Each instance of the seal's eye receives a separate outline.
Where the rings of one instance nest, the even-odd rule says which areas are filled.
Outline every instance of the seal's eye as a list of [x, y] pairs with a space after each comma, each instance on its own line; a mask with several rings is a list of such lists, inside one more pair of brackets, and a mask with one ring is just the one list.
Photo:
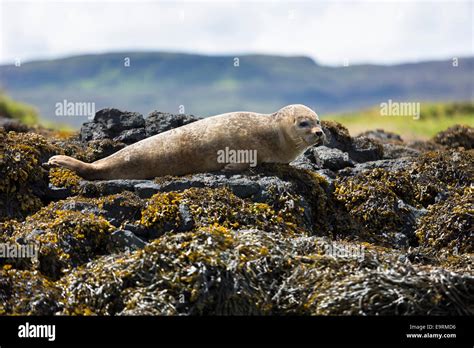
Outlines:
[[303, 121], [299, 123], [299, 127], [307, 127], [309, 126], [309, 122], [305, 121]]

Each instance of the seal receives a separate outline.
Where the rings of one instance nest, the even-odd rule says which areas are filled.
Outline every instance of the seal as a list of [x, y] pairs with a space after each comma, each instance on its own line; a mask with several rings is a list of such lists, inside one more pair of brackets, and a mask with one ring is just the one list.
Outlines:
[[323, 144], [325, 136], [318, 116], [311, 108], [298, 104], [284, 107], [272, 114], [261, 114], [250, 112], [233, 112], [210, 117], [155, 135], [130, 145], [107, 157], [91, 163], [86, 163], [68, 156], [58, 155], [51, 157], [48, 162], [51, 167], [58, 166], [73, 170], [80, 176], [89, 180], [133, 179], [147, 179], [168, 175], [178, 176], [182, 175], [223, 170], [228, 171], [240, 171], [262, 163], [289, 163], [310, 146]]

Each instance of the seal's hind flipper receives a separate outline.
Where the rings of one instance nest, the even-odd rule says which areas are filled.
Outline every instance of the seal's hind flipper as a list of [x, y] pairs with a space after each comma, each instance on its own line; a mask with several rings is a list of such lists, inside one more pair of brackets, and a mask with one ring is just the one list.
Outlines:
[[97, 171], [93, 164], [86, 163], [71, 157], [63, 155], [57, 155], [50, 158], [47, 164], [50, 168], [57, 167], [63, 167], [71, 170], [75, 172], [80, 176], [84, 178], [90, 178], [94, 177]]

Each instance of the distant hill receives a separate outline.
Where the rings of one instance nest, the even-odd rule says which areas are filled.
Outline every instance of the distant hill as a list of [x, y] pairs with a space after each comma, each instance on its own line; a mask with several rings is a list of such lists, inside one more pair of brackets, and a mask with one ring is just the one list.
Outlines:
[[[0, 66], [0, 87], [14, 98], [36, 106], [43, 118], [53, 122], [68, 123], [77, 127], [87, 120], [83, 117], [55, 117], [55, 105], [66, 100], [72, 102], [95, 102], [96, 110], [106, 107], [114, 107], [146, 114], [155, 109], [176, 113], [181, 111], [202, 116], [237, 110], [249, 110], [261, 112], [271, 112], [287, 104], [300, 103], [313, 107], [321, 114], [350, 111], [378, 104], [389, 99], [400, 101], [451, 101], [472, 100], [474, 88], [474, 58], [459, 58], [459, 67], [453, 67], [450, 60], [384, 66], [380, 65], [357, 65], [346, 67], [330, 67], [318, 65], [308, 57], [288, 57], [261, 55], [240, 55], [237, 68], [233, 56], [209, 56], [185, 54], [124, 52], [107, 54], [76, 56], [68, 58], [25, 63], [20, 67], [9, 65]], [[125, 57], [130, 57], [130, 67], [124, 67]]]

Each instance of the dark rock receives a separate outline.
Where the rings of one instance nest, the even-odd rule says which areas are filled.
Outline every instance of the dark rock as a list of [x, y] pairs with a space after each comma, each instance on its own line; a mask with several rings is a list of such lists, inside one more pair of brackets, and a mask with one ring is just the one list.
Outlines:
[[259, 175], [247, 176], [238, 174], [230, 176], [227, 176], [223, 174], [215, 174], [205, 173], [185, 177], [175, 178], [172, 180], [166, 180], [160, 181], [163, 192], [175, 191], [179, 191], [193, 187], [207, 187], [214, 188], [226, 186], [237, 196], [240, 198], [251, 198], [257, 201], [264, 200], [267, 195], [265, 192], [270, 191], [274, 189], [278, 190], [284, 187], [288, 188], [288, 184], [276, 177], [258, 176]]
[[[179, 191], [194, 187], [206, 187], [206, 182], [205, 184], [206, 178], [202, 176], [207, 174], [198, 174], [190, 176], [182, 177], [178, 177], [171, 179], [160, 179], [159, 184], [160, 182], [162, 192]], [[211, 175], [213, 174], [208, 174]]]
[[376, 140], [365, 137], [364, 136], [352, 138], [346, 128], [337, 122], [331, 121], [322, 121], [322, 127], [326, 137], [326, 141], [324, 145], [329, 148], [338, 149], [349, 154], [350, 159], [356, 162], [361, 163], [369, 161], [381, 160], [383, 156], [383, 149], [381, 144]]
[[420, 155], [420, 151], [410, 148], [406, 146], [393, 144], [387, 143], [389, 144], [383, 144], [383, 151], [384, 155], [383, 156], [384, 159], [394, 159], [404, 157], [413, 157], [418, 156]]
[[145, 121], [142, 115], [138, 113], [134, 112], [124, 112], [120, 110], [112, 108], [110, 109], [106, 108], [98, 111], [95, 116], [93, 122], [98, 123], [105, 125], [108, 131], [114, 133], [118, 133], [126, 129], [140, 128], [145, 126]]
[[198, 120], [198, 118], [192, 115], [178, 114], [173, 114], [156, 111], [151, 113], [145, 120], [141, 114], [130, 112], [125, 112], [115, 109], [104, 109], [97, 112], [92, 122], [83, 123], [80, 133], [80, 137], [81, 141], [112, 139], [117, 142], [131, 144], [156, 134], [185, 125]]
[[348, 130], [344, 126], [337, 122], [331, 121], [322, 121], [322, 128], [325, 134], [326, 139], [325, 146], [331, 148], [335, 148], [339, 149], [344, 152], [348, 151], [351, 147], [351, 138]]
[[16, 243], [20, 244], [21, 245], [25, 245], [26, 243], [25, 239], [22, 237], [20, 237], [16, 239]]
[[146, 133], [144, 128], [138, 128], [134, 129], [131, 129], [122, 131], [119, 136], [115, 137], [113, 140], [127, 144], [131, 144], [137, 142], [146, 138]]
[[88, 162], [93, 162], [111, 155], [116, 152], [124, 148], [126, 144], [122, 142], [111, 140], [113, 139], [104, 139], [100, 140], [92, 140], [87, 143], [87, 148], [85, 154], [85, 158], [84, 159]]
[[[250, 179], [244, 176], [238, 175], [233, 176], [229, 186], [233, 193], [237, 196], [241, 198], [247, 198], [251, 197], [255, 195], [261, 191], [261, 187], [258, 182], [254, 182]], [[210, 185], [214, 187], [214, 184]]]
[[401, 158], [381, 160], [363, 163], [358, 163], [352, 168], [349, 167], [339, 171], [337, 175], [344, 176], [352, 176], [360, 173], [366, 171], [378, 168], [386, 169], [388, 171], [393, 171], [404, 170], [411, 166], [415, 159], [416, 158], [410, 157], [405, 157]]
[[101, 195], [108, 195], [120, 193], [126, 191], [134, 192], [134, 188], [137, 184], [149, 182], [148, 180], [131, 180], [120, 179], [116, 180], [90, 181], [84, 180], [80, 182], [80, 192], [84, 195], [88, 197], [95, 197]]
[[72, 194], [72, 189], [70, 188], [65, 188], [61, 187], [61, 188], [55, 186], [50, 183], [47, 188], [44, 192], [43, 199], [47, 200], [47, 201], [51, 200], [52, 201], [61, 200], [71, 196]]
[[[117, 109], [103, 109], [97, 112], [92, 122], [84, 123], [79, 134], [82, 141], [99, 140], [108, 138], [112, 139], [119, 137], [120, 141], [130, 143], [144, 135], [145, 120], [141, 114], [133, 112], [124, 112]], [[124, 132], [127, 130], [134, 130], [131, 132]]]
[[146, 135], [147, 137], [167, 131], [190, 123], [194, 122], [200, 118], [193, 115], [179, 114], [173, 114], [157, 111], [153, 111], [155, 112], [150, 113], [146, 119]]
[[145, 247], [146, 243], [130, 231], [126, 230], [116, 230], [111, 234], [107, 244], [107, 250], [112, 253], [117, 253], [127, 251], [131, 251], [141, 249]]
[[239, 174], [228, 176], [221, 174], [202, 173], [184, 177], [176, 177], [178, 178], [160, 180], [161, 190], [162, 192], [179, 191], [194, 187], [208, 187], [213, 188], [227, 186], [232, 190], [234, 194], [241, 198], [246, 198], [256, 194], [260, 191], [260, 185], [247, 177]]
[[65, 210], [77, 211], [79, 212], [91, 214], [98, 215], [102, 212], [101, 211], [98, 206], [92, 203], [76, 201], [68, 200], [70, 201], [66, 201], [62, 206], [62, 209]]
[[[142, 203], [140, 199], [134, 194], [130, 193], [130, 194], [120, 196], [116, 196], [112, 199], [105, 201], [102, 206], [103, 216], [110, 222], [114, 225], [117, 226], [121, 224], [125, 221], [135, 220], [135, 218], [139, 217], [140, 208], [142, 207]], [[112, 219], [114, 219], [116, 223], [112, 223]]]
[[474, 128], [466, 125], [456, 125], [446, 130], [441, 132], [440, 132], [433, 138], [434, 142], [438, 144], [443, 145], [449, 148], [455, 148], [462, 147], [468, 150], [474, 148]]
[[18, 120], [2, 117], [0, 115], [0, 127], [5, 129], [5, 131], [10, 132], [8, 131], [23, 132], [28, 132], [30, 128], [19, 121]]
[[123, 222], [135, 220], [142, 206], [141, 200], [131, 192], [127, 192], [127, 194], [108, 197], [99, 207], [95, 201], [83, 201], [72, 198], [68, 200], [62, 201], [58, 207], [62, 210], [80, 212], [86, 214], [91, 214], [104, 217], [109, 223], [115, 226], [120, 226]]
[[260, 192], [260, 188], [259, 184], [244, 176], [238, 174], [228, 177], [223, 174], [202, 173], [183, 177], [163, 178], [158, 179], [159, 183], [152, 181], [141, 182], [134, 185], [134, 190], [139, 197], [143, 198], [147, 198], [158, 192], [180, 191], [191, 188], [209, 187], [212, 188], [227, 186], [232, 190], [235, 195], [241, 198], [247, 198]]
[[153, 181], [148, 181], [140, 183], [134, 185], [134, 190], [137, 195], [141, 198], [148, 198], [155, 194], [161, 190], [161, 185], [156, 183]]
[[418, 141], [411, 141], [407, 143], [407, 147], [422, 152], [434, 151], [446, 149], [443, 145], [435, 143], [434, 141], [422, 141], [416, 140]]
[[319, 164], [315, 161], [312, 148], [306, 151], [295, 159], [295, 160], [290, 163], [290, 165], [296, 168], [301, 169], [313, 171], [317, 171], [321, 168]]
[[126, 223], [124, 224], [123, 225], [123, 229], [126, 230], [133, 232], [135, 235], [142, 239], [147, 240], [149, 237], [149, 232], [147, 228], [142, 225], [138, 224]]
[[398, 144], [403, 143], [401, 136], [395, 133], [387, 131], [385, 131], [382, 129], [375, 129], [377, 130], [372, 130], [366, 131], [360, 134], [359, 133], [359, 137], [363, 136], [372, 139], [381, 141], [383, 143], [391, 143]]
[[379, 160], [383, 158], [383, 148], [381, 144], [375, 140], [364, 137], [355, 137], [357, 138], [352, 138], [351, 147], [348, 151], [350, 158], [358, 163], [362, 163], [370, 161], [374, 161]]
[[337, 174], [333, 171], [332, 170], [325, 168], [327, 169], [320, 169], [314, 172], [322, 176], [328, 183], [330, 187], [332, 183], [335, 178], [336, 180]]
[[346, 167], [350, 167], [354, 166], [354, 162], [349, 158], [349, 154], [340, 150], [336, 148], [329, 148], [325, 146], [320, 146], [312, 148], [313, 155], [316, 162], [319, 163], [319, 167], [336, 171], [342, 169]]
[[92, 122], [87, 122], [82, 125], [82, 126], [80, 130], [80, 139], [83, 141], [100, 140], [109, 138], [109, 134], [104, 124]]
[[[218, 188], [227, 187], [238, 197], [242, 199], [250, 199], [255, 202], [273, 204], [276, 202], [278, 196], [291, 192], [302, 199], [301, 205], [307, 205], [294, 183], [289, 180], [288, 181], [270, 173], [265, 173], [261, 173], [228, 175], [221, 173], [205, 173], [179, 177], [167, 177], [157, 178], [157, 182], [149, 180], [121, 180], [99, 181], [82, 181], [80, 185], [83, 195], [94, 197], [120, 193], [128, 191], [133, 193], [142, 198], [148, 198], [159, 192], [183, 191], [192, 188]], [[132, 221], [132, 215], [118, 217], [116, 212], [104, 216], [117, 219], [112, 222], [116, 226], [126, 220]], [[166, 226], [156, 231], [148, 238], [155, 238], [176, 227], [171, 225]], [[333, 173], [325, 171], [321, 175], [334, 177]], [[311, 207], [308, 206], [305, 210], [311, 216]], [[190, 227], [186, 222], [182, 228], [186, 229]], [[185, 216], [181, 220], [191, 222]], [[103, 210], [108, 208], [104, 205]], [[183, 210], [183, 215], [186, 211], [187, 210]]]

